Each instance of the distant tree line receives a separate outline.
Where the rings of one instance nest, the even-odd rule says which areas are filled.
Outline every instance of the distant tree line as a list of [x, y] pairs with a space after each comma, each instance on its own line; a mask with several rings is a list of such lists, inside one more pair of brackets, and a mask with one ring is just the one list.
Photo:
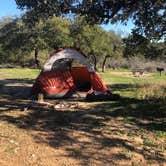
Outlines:
[[123, 39], [124, 47], [123, 53], [124, 57], [136, 56], [140, 55], [145, 57], [146, 58], [155, 59], [153, 60], [158, 59], [165, 60], [166, 62], [166, 41], [163, 40], [165, 39], [158, 41], [153, 41], [147, 38], [146, 37], [139, 34], [135, 31], [133, 31], [127, 38]]
[[[25, 66], [31, 66], [40, 67], [43, 62], [47, 59], [48, 52], [59, 47], [70, 46], [79, 47], [88, 57], [94, 64], [96, 68], [99, 66], [104, 70], [109, 59], [113, 57], [117, 59], [123, 57], [127, 58], [131, 57], [140, 56], [156, 59], [156, 58], [165, 59], [166, 49], [166, 27], [165, 23], [166, 13], [166, 4], [164, 0], [126, 0], [128, 1], [120, 0], [116, 1], [112, 0], [62, 0], [58, 1], [52, 0], [15, 0], [18, 7], [19, 8], [27, 11], [19, 18], [15, 19], [8, 18], [0, 21], [0, 63], [10, 63]], [[99, 26], [102, 23], [107, 24], [120, 22], [125, 24], [130, 18], [135, 26], [131, 33], [127, 38], [123, 39], [112, 31], [107, 32]]]
[[92, 63], [94, 63], [95, 67], [102, 67], [103, 72], [108, 59], [113, 57], [118, 59], [123, 57], [128, 58], [128, 57], [141, 55], [145, 57], [156, 59], [157, 58], [165, 59], [166, 53], [166, 43], [162, 40], [159, 42], [155, 42], [144, 36], [139, 34], [137, 31], [133, 31], [131, 35], [124, 39], [121, 38], [121, 36], [112, 31], [107, 31], [103, 29], [97, 24], [89, 24], [85, 17], [77, 16], [72, 19], [70, 19], [59, 17], [52, 17], [46, 20], [41, 20], [32, 25], [27, 24], [24, 20], [24, 16], [20, 18], [8, 18], [0, 20], [0, 64], [10, 63], [15, 65], [28, 66], [40, 68], [43, 63], [48, 57], [49, 52], [53, 50], [57, 49], [61, 47], [69, 46], [77, 47], [86, 54]]
[[49, 51], [55, 50], [61, 47], [69, 46], [80, 48], [88, 57], [91, 61], [95, 62], [95, 66], [97, 66], [98, 62], [103, 60], [104, 56], [122, 56], [123, 44], [120, 36], [111, 31], [107, 32], [97, 25], [89, 25], [83, 17], [77, 17], [73, 20], [66, 19], [58, 17], [53, 17], [45, 21], [41, 21], [36, 24], [30, 27], [25, 24], [21, 18], [15, 19], [9, 19], [1, 21], [0, 34], [0, 63], [9, 63], [25, 65], [32, 62], [37, 66], [35, 67], [40, 67], [41, 62], [43, 58], [47, 59], [47, 56], [40, 58], [40, 54], [48, 54]]

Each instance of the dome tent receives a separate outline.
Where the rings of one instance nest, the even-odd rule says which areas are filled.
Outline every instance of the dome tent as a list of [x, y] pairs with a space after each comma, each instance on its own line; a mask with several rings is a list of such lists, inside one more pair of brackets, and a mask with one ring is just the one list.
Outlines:
[[[45, 64], [42, 71], [41, 72], [37, 78], [33, 86], [32, 91], [33, 94], [37, 94], [42, 93], [47, 97], [61, 98], [65, 98], [73, 96], [73, 94], [80, 94], [78, 95], [85, 94], [83, 95], [91, 94], [95, 92], [97, 92], [101, 94], [106, 94], [108, 90], [106, 86], [102, 80], [96, 72], [95, 73], [94, 66], [90, 64], [88, 60], [84, 54], [80, 52], [76, 49], [67, 47], [67, 48], [60, 49], [57, 51], [55, 51], [50, 54], [50, 58]], [[72, 68], [72, 63], [75, 59], [85, 66], [73, 67]]]

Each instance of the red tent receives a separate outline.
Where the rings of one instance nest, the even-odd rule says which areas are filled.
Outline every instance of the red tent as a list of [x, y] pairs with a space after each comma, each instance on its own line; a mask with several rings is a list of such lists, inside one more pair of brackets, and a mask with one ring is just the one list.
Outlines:
[[[108, 91], [107, 87], [106, 86], [103, 82], [99, 75], [95, 72], [94, 67], [92, 64], [90, 64], [88, 60], [84, 54], [73, 48], [64, 48], [57, 51], [55, 51], [50, 54], [50, 58], [46, 63], [43, 68], [42, 72], [40, 74], [37, 78], [33, 86], [32, 91], [33, 94], [43, 93], [45, 96], [59, 98], [71, 97], [72, 95], [77, 94], [81, 95], [82, 94], [89, 94], [94, 92], [104, 93]], [[77, 67], [72, 67], [72, 63], [76, 60], [78, 61], [85, 66], [81, 66]]]

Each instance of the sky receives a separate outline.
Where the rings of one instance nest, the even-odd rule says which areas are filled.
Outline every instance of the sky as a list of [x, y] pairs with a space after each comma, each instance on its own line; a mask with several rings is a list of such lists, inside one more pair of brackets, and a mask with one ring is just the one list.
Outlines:
[[113, 24], [101, 25], [101, 27], [108, 31], [111, 30], [111, 31], [115, 31], [115, 32], [123, 37], [127, 37], [131, 32], [134, 27], [134, 25], [130, 19], [127, 23], [127, 25], [123, 25], [122, 23], [118, 23], [111, 25]]
[[[24, 12], [20, 10], [19, 10], [16, 5], [15, 0], [0, 0], [0, 18], [2, 18], [8, 16], [18, 16], [22, 13]], [[121, 24], [122, 23], [117, 23], [113, 25], [109, 24], [105, 25], [102, 25], [100, 26], [106, 30], [112, 30], [119, 34], [123, 37], [124, 37], [128, 36], [131, 31], [134, 27], [134, 25], [130, 19], [129, 21], [128, 21], [126, 26]]]
[[15, 1], [16, 0], [0, 0], [0, 18], [8, 16], [19, 16], [22, 12], [22, 11], [18, 9], [16, 4]]

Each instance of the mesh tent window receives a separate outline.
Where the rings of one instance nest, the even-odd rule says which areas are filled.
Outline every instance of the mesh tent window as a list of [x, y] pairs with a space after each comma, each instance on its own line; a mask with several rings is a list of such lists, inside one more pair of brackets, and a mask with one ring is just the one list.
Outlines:
[[54, 62], [51, 69], [53, 71], [66, 71], [64, 70], [70, 71], [71, 69], [72, 63], [72, 59], [64, 58], [66, 59], [62, 58], [64, 59], [59, 59]]

